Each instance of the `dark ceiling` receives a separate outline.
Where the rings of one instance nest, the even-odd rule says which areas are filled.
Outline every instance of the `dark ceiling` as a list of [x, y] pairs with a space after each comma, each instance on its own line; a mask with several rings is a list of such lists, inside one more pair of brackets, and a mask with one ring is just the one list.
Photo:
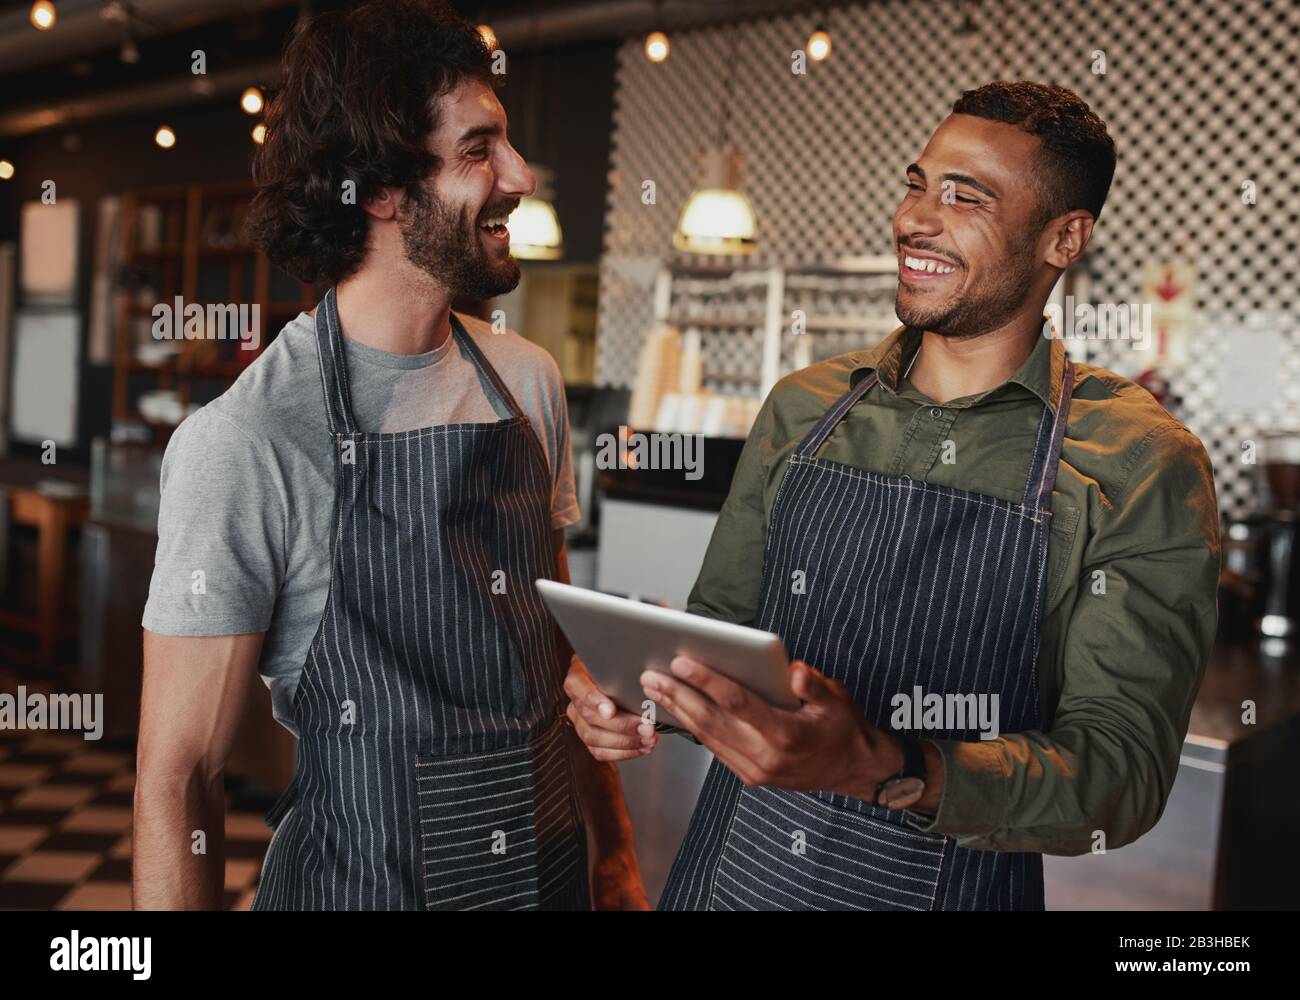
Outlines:
[[[206, 52], [209, 73], [228, 70], [225, 86], [272, 82], [283, 44], [301, 10], [317, 11], [353, 5], [354, 0], [55, 0], [60, 19], [51, 32], [40, 32], [26, 23], [31, 0], [0, 0], [0, 73], [7, 99], [0, 113], [0, 136], [15, 136], [124, 112], [123, 96], [140, 106], [140, 91], [154, 88], [156, 107], [165, 100], [202, 101], [209, 98], [186, 90], [193, 82], [189, 61], [195, 48]], [[469, 19], [507, 26], [503, 44], [513, 51], [595, 42], [603, 45], [661, 23], [669, 30], [732, 18], [760, 16], [794, 9], [835, 6], [842, 0], [662, 0], [452, 0], [453, 6]], [[121, 20], [104, 20], [103, 9], [132, 10], [129, 33], [139, 56], [133, 63], [122, 59], [125, 32]]]

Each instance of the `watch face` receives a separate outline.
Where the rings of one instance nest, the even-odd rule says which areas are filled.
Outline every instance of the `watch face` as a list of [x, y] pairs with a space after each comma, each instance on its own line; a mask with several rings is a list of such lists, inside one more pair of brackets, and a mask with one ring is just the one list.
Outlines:
[[891, 809], [901, 809], [909, 807], [916, 802], [923, 796], [925, 789], [925, 784], [922, 779], [915, 777], [904, 777], [887, 782], [881, 790], [877, 803]]

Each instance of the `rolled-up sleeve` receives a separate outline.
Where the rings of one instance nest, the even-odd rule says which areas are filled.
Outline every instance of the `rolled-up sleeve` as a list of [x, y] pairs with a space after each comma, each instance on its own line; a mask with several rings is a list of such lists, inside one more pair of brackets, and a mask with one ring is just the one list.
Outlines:
[[943, 797], [934, 818], [911, 813], [912, 825], [951, 836], [963, 847], [1073, 855], [1090, 851], [1100, 842], [1110, 850], [1134, 841], [1157, 823], [1172, 788], [1193, 704], [1208, 661], [1217, 625], [1217, 584], [1220, 562], [1219, 525], [1211, 465], [1202, 443], [1181, 425], [1164, 422], [1145, 436], [1128, 459], [1129, 473], [1119, 491], [1094, 509], [1083, 569], [1065, 631], [1062, 688], [1048, 728], [971, 742], [934, 740], [945, 762]]

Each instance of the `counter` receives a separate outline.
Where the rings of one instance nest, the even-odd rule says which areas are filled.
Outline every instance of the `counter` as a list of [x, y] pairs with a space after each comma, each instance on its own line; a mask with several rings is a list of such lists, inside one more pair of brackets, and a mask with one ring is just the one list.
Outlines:
[[1300, 860], [1294, 847], [1300, 842], [1300, 651], [1268, 639], [1216, 644], [1192, 712], [1177, 777], [1162, 817], [1151, 831], [1131, 845], [1100, 855], [1075, 858], [1044, 858], [1048, 908], [1095, 909], [1294, 909], [1300, 905]]

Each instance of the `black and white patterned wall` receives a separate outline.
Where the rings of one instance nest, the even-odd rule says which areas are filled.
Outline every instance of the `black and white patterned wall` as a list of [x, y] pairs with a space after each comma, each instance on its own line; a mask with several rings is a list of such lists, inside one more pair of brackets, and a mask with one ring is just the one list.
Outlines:
[[[1255, 498], [1256, 470], [1242, 461], [1242, 444], [1268, 429], [1300, 422], [1300, 6], [1296, 0], [1088, 0], [963, 3], [890, 0], [672, 34], [670, 59], [654, 65], [644, 57], [640, 38], [627, 41], [620, 53], [599, 313], [598, 382], [609, 386], [631, 385], [642, 340], [652, 325], [654, 275], [671, 254], [671, 235], [696, 178], [698, 153], [717, 140], [725, 81], [734, 40], [735, 62], [729, 129], [731, 144], [744, 156], [743, 181], [759, 222], [759, 248], [743, 265], [804, 267], [846, 255], [891, 254], [890, 220], [903, 189], [903, 172], [962, 91], [996, 79], [1032, 79], [1073, 88], [1105, 119], [1119, 150], [1118, 172], [1089, 254], [1092, 299], [1099, 302], [1141, 302], [1144, 267], [1183, 258], [1195, 264], [1194, 308], [1184, 363], [1169, 371], [1175, 413], [1204, 440], [1213, 458], [1224, 513], [1245, 513]], [[1221, 368], [1249, 342], [1236, 334], [1252, 323], [1282, 335], [1277, 379], [1247, 402], [1227, 405], [1220, 392]], [[791, 56], [820, 22], [832, 34], [832, 56], [800, 76], [791, 71]], [[1139, 369], [1123, 344], [1089, 341], [1082, 354], [1095, 363], [1129, 374]], [[654, 181], [654, 204], [642, 200], [646, 180]], [[753, 338], [740, 338], [734, 350], [753, 351]], [[735, 359], [712, 362], [725, 370]]]

